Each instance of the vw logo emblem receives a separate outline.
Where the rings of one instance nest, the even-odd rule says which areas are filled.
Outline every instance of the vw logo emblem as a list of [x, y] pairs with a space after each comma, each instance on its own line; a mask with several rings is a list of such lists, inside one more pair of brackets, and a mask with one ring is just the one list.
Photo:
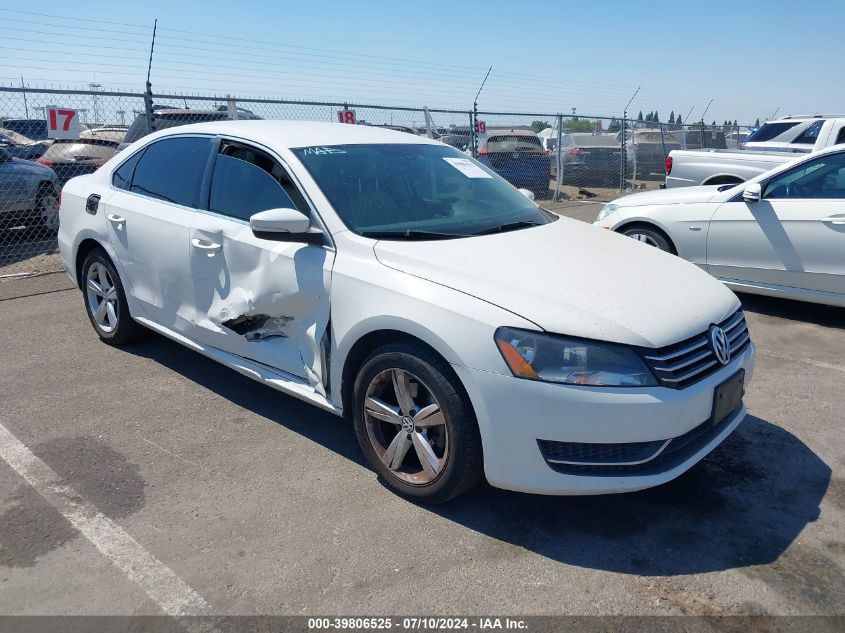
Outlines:
[[711, 326], [709, 333], [710, 344], [717, 359], [722, 365], [726, 365], [730, 362], [731, 354], [730, 345], [724, 330], [717, 326]]

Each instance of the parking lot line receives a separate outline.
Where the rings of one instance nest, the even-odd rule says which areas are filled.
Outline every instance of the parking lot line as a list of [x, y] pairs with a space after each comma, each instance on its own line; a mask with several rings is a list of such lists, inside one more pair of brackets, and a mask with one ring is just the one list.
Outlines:
[[823, 369], [828, 369], [845, 372], [845, 366], [806, 358], [798, 357], [773, 351], [758, 348], [758, 352], [763, 354], [769, 356], [783, 360], [808, 364]]
[[61, 479], [53, 470], [37, 457], [4, 426], [0, 423], [0, 457], [35, 489], [43, 498], [60, 511], [63, 516], [105, 556], [116, 564], [128, 578], [140, 586], [167, 615], [176, 616], [203, 615], [209, 613], [210, 607], [205, 600], [170, 569], [146, 550], [131, 536], [68, 486], [62, 484]]

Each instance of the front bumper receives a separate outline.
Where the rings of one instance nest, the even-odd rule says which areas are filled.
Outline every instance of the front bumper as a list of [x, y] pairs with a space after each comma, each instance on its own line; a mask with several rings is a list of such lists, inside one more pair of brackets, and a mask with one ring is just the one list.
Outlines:
[[[730, 414], [707, 435], [693, 431], [711, 419], [714, 389], [741, 369], [745, 369], [745, 385], [751, 381], [756, 351], [751, 344], [725, 367], [685, 389], [653, 388], [594, 388], [536, 382], [464, 367], [454, 367], [472, 399], [481, 429], [486, 479], [496, 487], [539, 494], [582, 495], [626, 492], [652, 487], [672, 480], [693, 466], [721, 443], [741, 423], [746, 413], [744, 406]], [[547, 462], [538, 441], [595, 444], [647, 443], [681, 437], [696, 437], [697, 444], [687, 443], [687, 453], [678, 453], [679, 459], [664, 459], [655, 463], [653, 468], [638, 468], [624, 474], [592, 473], [572, 474]]]

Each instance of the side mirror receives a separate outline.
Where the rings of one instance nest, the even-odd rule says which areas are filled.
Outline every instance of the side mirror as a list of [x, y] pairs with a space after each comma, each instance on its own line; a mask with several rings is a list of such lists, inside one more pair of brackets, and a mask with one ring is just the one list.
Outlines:
[[250, 226], [254, 234], [259, 238], [278, 241], [305, 242], [309, 243], [322, 242], [322, 232], [309, 232], [310, 224], [310, 219], [298, 210], [287, 208], [278, 208], [259, 212], [250, 216]]
[[532, 191], [525, 189], [521, 188], [517, 190], [523, 195], [530, 200], [534, 201], [535, 199], [535, 195]]
[[760, 183], [751, 183], [747, 185], [743, 191], [742, 197], [745, 202], [750, 203], [758, 202], [761, 198], [762, 194], [762, 189]]

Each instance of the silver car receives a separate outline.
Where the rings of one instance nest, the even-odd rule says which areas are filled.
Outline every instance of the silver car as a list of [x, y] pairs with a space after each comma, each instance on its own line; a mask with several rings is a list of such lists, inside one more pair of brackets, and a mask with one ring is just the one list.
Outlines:
[[24, 225], [42, 224], [52, 231], [58, 229], [58, 178], [53, 170], [34, 162], [16, 158], [0, 147], [0, 228], [8, 228]]

